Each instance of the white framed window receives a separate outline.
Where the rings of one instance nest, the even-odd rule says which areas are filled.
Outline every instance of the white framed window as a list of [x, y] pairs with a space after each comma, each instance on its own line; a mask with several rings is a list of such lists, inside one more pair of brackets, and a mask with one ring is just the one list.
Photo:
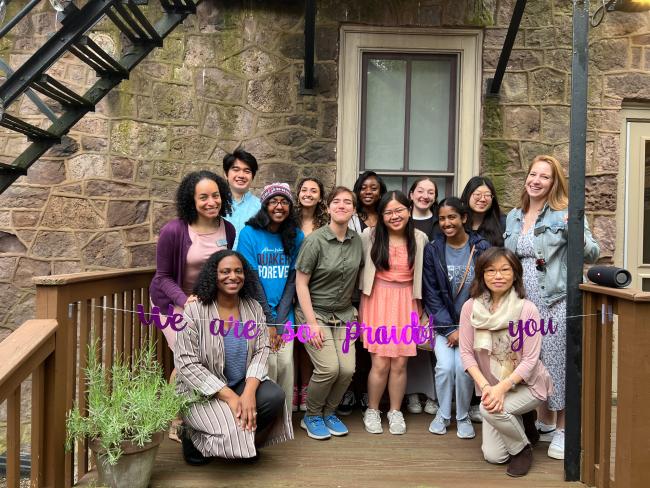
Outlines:
[[441, 194], [459, 193], [466, 181], [479, 170], [481, 59], [482, 33], [477, 30], [452, 30], [417, 28], [382, 28], [363, 26], [342, 26], [339, 67], [339, 112], [337, 146], [337, 183], [351, 186], [362, 171], [372, 170], [383, 176], [388, 187], [407, 190], [414, 179], [425, 174], [436, 178]]

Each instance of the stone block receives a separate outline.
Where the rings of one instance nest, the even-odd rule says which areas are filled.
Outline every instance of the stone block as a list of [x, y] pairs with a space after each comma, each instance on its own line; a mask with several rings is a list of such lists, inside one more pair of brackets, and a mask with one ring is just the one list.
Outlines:
[[55, 185], [65, 180], [65, 166], [63, 161], [55, 161], [43, 159], [38, 159], [28, 170], [25, 183], [47, 185]]
[[336, 146], [334, 142], [318, 141], [314, 141], [297, 152], [296, 159], [299, 162], [311, 164], [322, 164], [336, 161]]
[[[316, 31], [316, 37], [315, 41], [316, 47], [316, 57], [319, 61], [336, 60], [338, 48], [339, 33], [338, 29], [329, 27], [319, 27]], [[303, 47], [304, 45], [304, 36], [303, 38]]]
[[543, 68], [535, 70], [530, 73], [530, 95], [532, 103], [562, 103], [565, 99], [567, 84], [567, 78], [565, 73], [548, 68]]
[[127, 183], [103, 180], [90, 180], [86, 182], [86, 186], [85, 195], [92, 197], [118, 197], [141, 198], [147, 198], [149, 193], [149, 189], [140, 185]]
[[273, 182], [286, 182], [293, 188], [297, 182], [299, 169], [299, 165], [293, 164], [287, 161], [276, 163], [268, 163], [261, 165], [256, 178], [256, 181], [266, 184]]
[[220, 139], [243, 139], [248, 137], [252, 134], [252, 130], [254, 126], [254, 115], [248, 110], [240, 106], [224, 105], [217, 105], [209, 104], [206, 108], [206, 113], [203, 125], [203, 132], [217, 137]]
[[617, 172], [619, 167], [619, 160], [620, 156], [619, 149], [619, 141], [620, 139], [618, 134], [611, 134], [599, 133], [596, 147], [595, 166], [596, 172]]
[[121, 157], [111, 157], [110, 160], [111, 173], [112, 177], [116, 179], [129, 180], [133, 178], [134, 170], [134, 161], [130, 159]]
[[589, 212], [616, 211], [617, 189], [617, 184], [616, 177], [612, 175], [605, 175], [603, 176], [594, 176], [586, 177], [585, 194], [585, 210]]
[[295, 115], [287, 116], [286, 121], [287, 125], [292, 126], [299, 126], [312, 129], [316, 129], [318, 125], [318, 117], [314, 115], [308, 114], [299, 114]]
[[114, 200], [108, 202], [107, 217], [107, 227], [113, 227], [134, 225], [143, 223], [148, 218], [149, 205], [150, 201], [120, 201]]
[[338, 68], [336, 64], [330, 63], [320, 63], [315, 65], [316, 86], [316, 90], [319, 95], [330, 98], [336, 97], [338, 88], [337, 77]]
[[124, 230], [125, 235], [127, 243], [142, 242], [146, 242], [151, 240], [150, 228], [148, 224], [147, 225], [143, 225]]
[[287, 95], [292, 91], [292, 81], [288, 73], [281, 73], [258, 80], [253, 80], [248, 83], [247, 103], [253, 108], [261, 112], [291, 112], [293, 105], [293, 101], [292, 97]]
[[594, 219], [594, 224], [592, 229], [593, 235], [600, 247], [600, 257], [609, 256], [613, 256], [616, 245], [616, 220], [614, 217], [606, 216], [596, 216]]
[[171, 202], [174, 201], [178, 185], [178, 182], [171, 180], [166, 179], [152, 178], [151, 183], [151, 194], [152, 198]]
[[185, 162], [199, 160], [208, 158], [212, 151], [215, 145], [215, 139], [201, 134], [172, 140], [170, 146], [170, 157], [174, 159], [180, 160]]
[[49, 190], [43, 187], [30, 186], [30, 187], [17, 186], [14, 184], [5, 190], [0, 196], [0, 207], [9, 208], [28, 208], [33, 209], [38, 208], [42, 208], [48, 198]]
[[535, 157], [539, 155], [545, 155], [553, 153], [553, 145], [536, 142], [526, 142], [522, 141], [520, 145], [521, 167], [527, 171], [530, 164]]
[[[52, 146], [46, 154], [47, 157], [68, 157], [76, 153], [79, 149], [79, 145], [77, 141], [71, 137], [67, 136], [62, 136], [61, 143], [56, 145]], [[77, 125], [74, 129], [78, 129]]]
[[215, 59], [215, 48], [214, 48], [212, 36], [194, 35], [186, 37], [184, 64], [189, 67], [199, 67], [213, 63]]
[[156, 265], [156, 244], [151, 243], [128, 247], [131, 254], [131, 267], [148, 267]]
[[0, 257], [0, 281], [12, 281], [18, 257]]
[[85, 262], [88, 266], [114, 268], [125, 268], [128, 264], [128, 252], [120, 236], [120, 232], [108, 232], [99, 235], [90, 241], [82, 250], [82, 255]]
[[310, 138], [309, 134], [298, 128], [288, 128], [272, 133], [267, 136], [273, 142], [280, 145], [292, 147], [299, 147], [304, 145]]
[[613, 109], [609, 110], [599, 109], [589, 109], [588, 112], [587, 126], [588, 130], [595, 130], [619, 132], [621, 127], [621, 115], [620, 110]]
[[46, 258], [54, 257], [73, 258], [77, 258], [79, 254], [79, 248], [76, 240], [72, 233], [68, 232], [54, 231], [39, 231], [32, 246], [31, 252], [34, 256]]
[[335, 103], [324, 103], [322, 110], [322, 129], [321, 133], [323, 137], [330, 139], [336, 139], [337, 135], [338, 111], [338, 105]]
[[546, 142], [563, 142], [569, 140], [570, 126], [570, 108], [563, 106], [548, 106], [542, 108], [542, 127], [541, 132], [542, 140]]
[[87, 178], [100, 177], [104, 177], [108, 176], [108, 170], [105, 156], [94, 154], [82, 154], [69, 159], [67, 165], [67, 174], [69, 180], [82, 180]]
[[503, 83], [501, 88], [502, 102], [507, 103], [528, 102], [528, 77], [527, 73], [507, 71], [503, 79]]
[[603, 39], [591, 43], [589, 47], [589, 54], [590, 68], [593, 67], [601, 71], [621, 70], [626, 68], [629, 52], [629, 43], [628, 39]]
[[557, 30], [552, 27], [544, 27], [546, 28], [526, 29], [525, 34], [525, 47], [548, 48], [556, 47], [556, 40]]
[[[3, 299], [3, 303], [10, 304], [15, 304], [23, 293], [21, 290], [12, 284], [6, 283], [0, 283], [0, 295]], [[5, 306], [2, 307], [0, 307], [0, 323], [4, 322], [11, 307]], [[10, 323], [10, 329], [15, 330], [16, 326]]]
[[188, 87], [166, 83], [156, 83], [153, 88], [153, 96], [156, 102], [153, 106], [154, 108], [154, 117], [161, 119], [166, 119], [174, 121], [194, 120], [195, 116], [195, 110], [193, 98], [188, 94]]
[[153, 176], [167, 177], [176, 178], [179, 176], [181, 169], [181, 163], [176, 162], [172, 161], [155, 161], [153, 169]]
[[57, 196], [53, 196], [50, 200], [43, 215], [41, 226], [54, 229], [68, 228], [79, 229], [97, 229], [104, 226], [104, 221], [101, 215], [98, 214], [88, 200], [81, 198], [76, 198]]
[[623, 74], [609, 75], [605, 75], [605, 96], [609, 98], [619, 99], [628, 98], [650, 98], [650, 73], [641, 73], [636, 72]]
[[163, 126], [128, 120], [123, 120], [116, 123], [113, 127], [111, 133], [111, 150], [129, 156], [135, 156], [147, 158], [159, 158], [164, 157], [167, 151], [167, 129]]
[[153, 202], [152, 216], [151, 220], [152, 224], [152, 229], [155, 236], [159, 234], [161, 228], [172, 219], [177, 218], [175, 204], [168, 201], [166, 202]]
[[246, 141], [241, 145], [244, 149], [254, 155], [262, 164], [265, 160], [282, 158], [285, 153], [274, 146], [268, 143], [265, 139], [260, 137]]
[[503, 130], [505, 138], [518, 139], [537, 139], [540, 131], [540, 113], [538, 109], [534, 107], [524, 106], [508, 106], [504, 108], [504, 126]]
[[52, 267], [54, 275], [61, 274], [69, 274], [73, 273], [82, 272], [83, 268], [80, 261], [52, 261]]
[[237, 76], [217, 68], [204, 68], [197, 71], [194, 77], [194, 84], [197, 96], [201, 98], [214, 99], [232, 101], [240, 101], [244, 92], [245, 84], [244, 80]]
[[497, 141], [484, 141], [482, 148], [481, 161], [481, 171], [492, 174], [508, 174], [522, 170], [519, 153], [519, 149], [517, 143]]
[[275, 72], [281, 71], [285, 67], [287, 63], [277, 56], [266, 52], [254, 46], [224, 60], [220, 66], [229, 72], [237, 74], [247, 79], [259, 78]]
[[11, 212], [7, 210], [3, 210], [1, 211], [0, 212], [0, 228], [12, 227], [11, 226]]
[[291, 32], [282, 34], [278, 38], [277, 52], [286, 58], [299, 60], [304, 59], [304, 44], [305, 42], [304, 33], [294, 33]]
[[[6, 322], [9, 327], [17, 328], [26, 321], [35, 318], [35, 295], [32, 293], [24, 293], [7, 315]], [[23, 392], [22, 397], [21, 408], [22, 412], [28, 412], [29, 410], [31, 395], [31, 382], [24, 382], [22, 389]], [[23, 432], [22, 443], [29, 440], [31, 434]], [[29, 431], [31, 424], [27, 423], [23, 428]]]
[[18, 261], [18, 265], [15, 273], [14, 284], [21, 287], [29, 287], [33, 286], [31, 281], [32, 277], [41, 276], [47, 276], [51, 274], [51, 266], [49, 261], [30, 259], [32, 258], [20, 258]]
[[108, 140], [104, 137], [100, 137], [82, 136], [81, 141], [82, 149], [88, 151], [101, 152], [105, 152], [108, 147]]
[[13, 226], [18, 228], [25, 227], [33, 227], [37, 226], [40, 218], [41, 212], [37, 211], [19, 211], [17, 210], [12, 212], [12, 222]]

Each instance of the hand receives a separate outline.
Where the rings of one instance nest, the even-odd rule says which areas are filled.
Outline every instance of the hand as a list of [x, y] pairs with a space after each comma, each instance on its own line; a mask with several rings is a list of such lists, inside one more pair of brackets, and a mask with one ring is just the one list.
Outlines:
[[257, 425], [256, 422], [257, 415], [255, 391], [245, 389], [240, 398], [241, 413], [240, 416], [240, 424], [245, 430], [252, 431], [256, 430]]
[[321, 349], [323, 345], [324, 339], [323, 331], [317, 322], [310, 324], [308, 324], [309, 328], [309, 332], [311, 337], [309, 342], [313, 347], [317, 349]]
[[242, 427], [241, 420], [240, 420], [242, 408], [241, 407], [241, 402], [240, 397], [236, 393], [232, 392], [225, 400], [232, 412], [238, 424], [238, 426]]
[[194, 302], [198, 300], [198, 297], [195, 295], [189, 295], [184, 305], [184, 307], [187, 307], [188, 304]]
[[282, 346], [284, 342], [281, 335], [277, 335], [277, 326], [270, 326], [268, 327], [270, 346], [272, 351], [278, 351]]
[[494, 387], [489, 385], [484, 388], [482, 392], [482, 403], [488, 412], [493, 413], [499, 413], [503, 411], [503, 405], [505, 397], [505, 391], [500, 383]]
[[457, 346], [458, 345], [459, 337], [459, 331], [457, 330], [447, 336], [447, 343], [448, 347], [452, 348]]

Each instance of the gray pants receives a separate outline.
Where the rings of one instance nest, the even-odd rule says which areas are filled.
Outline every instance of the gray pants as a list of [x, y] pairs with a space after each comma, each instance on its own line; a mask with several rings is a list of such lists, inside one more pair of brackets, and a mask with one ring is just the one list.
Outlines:
[[535, 397], [527, 385], [518, 385], [515, 390], [505, 394], [503, 411], [499, 413], [489, 413], [481, 403], [480, 410], [483, 417], [482, 430], [482, 450], [486, 461], [497, 464], [505, 463], [511, 455], [519, 453], [529, 442], [525, 433], [521, 415], [534, 409], [543, 402]]
[[270, 352], [268, 360], [268, 374], [269, 378], [280, 386], [284, 392], [288, 410], [291, 411], [292, 405], [294, 381], [294, 373], [293, 354], [294, 340], [283, 344], [281, 348], [276, 352]]

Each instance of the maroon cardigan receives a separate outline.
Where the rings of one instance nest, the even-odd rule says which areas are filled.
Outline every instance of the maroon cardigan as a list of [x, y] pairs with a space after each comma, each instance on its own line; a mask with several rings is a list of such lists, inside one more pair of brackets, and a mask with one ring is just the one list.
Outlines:
[[[153, 304], [159, 307], [163, 313], [167, 313], [168, 305], [183, 307], [188, 299], [182, 289], [182, 286], [188, 251], [192, 243], [189, 235], [187, 223], [179, 219], [174, 219], [166, 224], [161, 230], [158, 241], [156, 255], [156, 272], [150, 286], [150, 297]], [[227, 244], [227, 249], [233, 249], [236, 233], [234, 226], [229, 222], [222, 218], [221, 221], [225, 228]]]

